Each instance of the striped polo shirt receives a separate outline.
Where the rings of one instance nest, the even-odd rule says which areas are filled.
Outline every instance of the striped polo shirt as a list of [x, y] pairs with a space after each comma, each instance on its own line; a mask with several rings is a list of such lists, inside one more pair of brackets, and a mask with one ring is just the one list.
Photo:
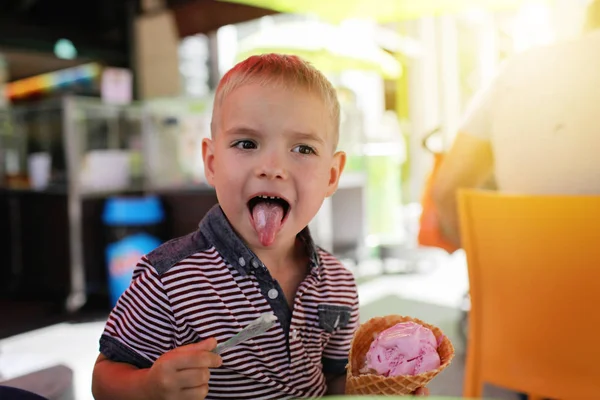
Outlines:
[[332, 255], [315, 246], [307, 228], [299, 234], [310, 260], [309, 272], [296, 293], [293, 310], [289, 306], [280, 286], [264, 265], [233, 230], [218, 204], [203, 218], [197, 231], [186, 236], [169, 241], [141, 259], [135, 269], [130, 287], [125, 291], [110, 314], [100, 341], [100, 352], [113, 361], [129, 363], [140, 368], [149, 368], [158, 357], [171, 349], [213, 337], [220, 343], [226, 341], [263, 313], [273, 311], [277, 318], [276, 325], [262, 335], [223, 352], [221, 368], [211, 370], [208, 398], [253, 399], [279, 399], [323, 396], [326, 391], [325, 373], [344, 375], [352, 335], [359, 321], [357, 288], [352, 274]]

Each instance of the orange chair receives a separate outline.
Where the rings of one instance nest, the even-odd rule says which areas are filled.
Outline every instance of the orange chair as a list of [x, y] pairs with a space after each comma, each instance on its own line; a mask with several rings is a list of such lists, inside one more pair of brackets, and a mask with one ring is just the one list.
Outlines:
[[529, 394], [530, 398], [575, 399], [600, 399], [600, 340], [594, 335], [600, 331], [600, 311], [595, 308], [600, 302], [600, 196], [518, 196], [468, 190], [459, 192], [459, 200], [462, 242], [467, 256], [472, 307], [470, 317], [464, 397], [481, 397], [484, 382]]

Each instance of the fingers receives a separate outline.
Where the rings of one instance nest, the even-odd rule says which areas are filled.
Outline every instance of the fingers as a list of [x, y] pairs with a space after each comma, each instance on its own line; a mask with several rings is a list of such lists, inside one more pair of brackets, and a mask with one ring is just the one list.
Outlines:
[[418, 388], [414, 393], [414, 395], [419, 396], [429, 396], [429, 390], [425, 387], [420, 387], [422, 388]]
[[[196, 393], [203, 393], [208, 391], [208, 387], [210, 376], [210, 371], [206, 368], [195, 368], [176, 371], [169, 369], [158, 370], [155, 375], [150, 378], [153, 386], [157, 392], [162, 394], [160, 398], [181, 400], [182, 399], [192, 398], [196, 400], [205, 398]], [[186, 395], [182, 395], [185, 391]]]
[[222, 361], [221, 356], [214, 353], [201, 350], [202, 351], [192, 351], [183, 356], [178, 363], [176, 370], [180, 371], [187, 369], [210, 368], [218, 368], [222, 365]]
[[219, 355], [210, 351], [216, 347], [216, 340], [212, 338], [204, 341], [180, 347], [174, 350], [176, 361], [175, 369], [179, 371], [187, 369], [204, 368], [219, 368], [222, 364], [222, 360]]
[[205, 340], [185, 346], [186, 347], [191, 347], [197, 350], [211, 351], [216, 348], [217, 344], [217, 342], [215, 338], [210, 338]]
[[209, 383], [210, 375], [210, 371], [206, 368], [202, 368], [200, 369], [187, 369], [178, 371], [177, 375], [177, 379], [179, 388], [184, 389], [191, 389], [196, 388]]
[[180, 347], [163, 354], [152, 366], [148, 375], [150, 384], [154, 391], [161, 394], [165, 399], [189, 400], [197, 400], [204, 399], [207, 393], [210, 376], [209, 368], [219, 368], [222, 364], [222, 358], [209, 350], [216, 348], [216, 339], [210, 339], [205, 341]]
[[185, 389], [180, 392], [180, 396], [178, 396], [178, 400], [201, 400], [206, 398], [209, 389], [208, 385], [203, 385], [198, 387]]

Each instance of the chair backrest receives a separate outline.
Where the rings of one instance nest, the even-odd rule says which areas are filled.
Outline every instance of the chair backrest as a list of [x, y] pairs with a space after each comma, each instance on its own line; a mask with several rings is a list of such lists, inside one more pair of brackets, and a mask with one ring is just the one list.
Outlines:
[[465, 394], [478, 393], [472, 386], [487, 382], [544, 397], [563, 399], [600, 398], [600, 343], [595, 335], [600, 329], [600, 311], [594, 308], [600, 304], [600, 196], [520, 196], [468, 190], [459, 193], [459, 201], [462, 241], [467, 257], [472, 305], [470, 319]]

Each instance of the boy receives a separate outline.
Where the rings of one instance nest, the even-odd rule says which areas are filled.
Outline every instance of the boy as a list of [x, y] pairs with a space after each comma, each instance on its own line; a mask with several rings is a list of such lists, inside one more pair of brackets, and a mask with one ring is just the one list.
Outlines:
[[[237, 65], [223, 77], [216, 91], [210, 138], [203, 141], [203, 156], [207, 181], [215, 188], [219, 203], [205, 216], [196, 232], [165, 244], [141, 259], [137, 266], [130, 286], [111, 313], [100, 341], [100, 354], [94, 369], [93, 392], [96, 399], [204, 399], [225, 398], [240, 399], [317, 397], [330, 393], [344, 393], [345, 370], [351, 339], [359, 320], [357, 290], [353, 276], [331, 255], [315, 246], [307, 227], [325, 199], [336, 191], [346, 158], [343, 152], [336, 151], [339, 127], [339, 105], [334, 88], [320, 72], [297, 57], [271, 54], [251, 57]], [[276, 325], [263, 335], [216, 355], [211, 350], [234, 335], [261, 314], [272, 310], [278, 319]]]

